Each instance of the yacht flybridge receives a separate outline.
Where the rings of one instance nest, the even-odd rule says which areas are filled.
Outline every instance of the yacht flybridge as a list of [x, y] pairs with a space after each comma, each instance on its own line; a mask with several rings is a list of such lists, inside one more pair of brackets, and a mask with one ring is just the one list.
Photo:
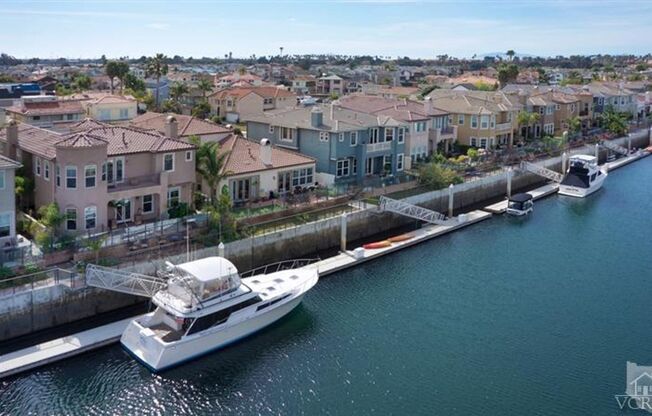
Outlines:
[[234, 265], [226, 259], [219, 257], [210, 257], [177, 265], [168, 264], [167, 283], [153, 295], [152, 301], [157, 307], [154, 311], [133, 320], [122, 335], [121, 342], [132, 355], [152, 370], [159, 371], [168, 368], [225, 346], [249, 335], [273, 323], [294, 309], [301, 301], [306, 292], [318, 282], [317, 268], [303, 267], [286, 269], [287, 265], [275, 267], [274, 272], [255, 275], [242, 279]]
[[559, 186], [558, 194], [577, 197], [586, 197], [601, 188], [607, 176], [607, 172], [599, 167], [597, 163], [597, 159], [593, 156], [585, 155], [575, 155], [570, 157], [569, 162], [569, 167], [564, 177]]

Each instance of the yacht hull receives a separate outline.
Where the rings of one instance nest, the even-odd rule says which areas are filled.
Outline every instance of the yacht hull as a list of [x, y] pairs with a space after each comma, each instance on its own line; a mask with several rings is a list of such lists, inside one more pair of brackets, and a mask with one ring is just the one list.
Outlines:
[[257, 332], [272, 324], [282, 318], [294, 309], [303, 299], [305, 292], [274, 308], [245, 320], [226, 327], [221, 325], [201, 332], [194, 336], [185, 337], [178, 341], [164, 345], [151, 338], [140, 333], [144, 329], [133, 320], [121, 338], [121, 343], [131, 355], [154, 372], [159, 372], [181, 364], [225, 347]]
[[561, 195], [583, 198], [588, 196], [597, 191], [602, 187], [607, 176], [606, 172], [602, 172], [602, 175], [598, 176], [594, 182], [587, 188], [571, 186], [560, 184], [558, 192]]

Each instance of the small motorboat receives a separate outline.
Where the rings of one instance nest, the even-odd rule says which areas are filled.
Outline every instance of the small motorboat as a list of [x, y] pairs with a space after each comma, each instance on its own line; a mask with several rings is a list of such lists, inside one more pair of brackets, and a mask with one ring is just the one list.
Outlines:
[[405, 241], [410, 239], [414, 237], [415, 236], [411, 233], [405, 233], [407, 234], [403, 234], [396, 236], [391, 237], [387, 239], [388, 242], [395, 243]]
[[508, 199], [508, 205], [506, 211], [507, 214], [515, 216], [523, 216], [528, 214], [533, 211], [533, 198], [531, 194], [527, 193], [519, 193], [514, 195]]
[[362, 247], [365, 249], [377, 249], [389, 247], [393, 244], [388, 240], [384, 240], [382, 241], [365, 244]]

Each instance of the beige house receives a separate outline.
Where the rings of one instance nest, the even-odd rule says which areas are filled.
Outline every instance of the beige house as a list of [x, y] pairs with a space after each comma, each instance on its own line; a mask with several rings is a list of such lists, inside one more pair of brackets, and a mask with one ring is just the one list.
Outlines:
[[217, 91], [208, 96], [208, 101], [211, 108], [211, 114], [223, 117], [229, 122], [237, 122], [241, 120], [246, 120], [248, 116], [255, 115], [259, 115], [268, 110], [279, 109], [294, 107], [297, 101], [297, 95], [281, 87], [233, 87]]
[[10, 247], [15, 245], [16, 233], [16, 213], [15, 209], [16, 205], [15, 196], [15, 171], [22, 166], [15, 160], [15, 149], [5, 148], [6, 153], [5, 156], [0, 155], [0, 248]]
[[0, 143], [5, 147], [16, 148], [17, 160], [23, 164], [34, 179], [35, 187], [33, 204], [36, 208], [56, 201], [68, 218], [62, 228], [71, 233], [102, 231], [119, 224], [167, 218], [169, 208], [181, 203], [191, 203], [193, 184], [195, 180], [195, 147], [183, 141], [167, 137], [155, 131], [91, 123], [84, 121], [72, 133], [61, 134], [22, 123], [10, 123], [0, 135]]
[[523, 107], [516, 99], [501, 92], [434, 90], [428, 96], [431, 100], [434, 107], [450, 113], [450, 124], [457, 127], [457, 139], [461, 144], [469, 146], [488, 149], [495, 146], [513, 145], [514, 131], [517, 127], [517, 114]]
[[136, 100], [130, 97], [100, 93], [87, 93], [83, 94], [77, 94], [72, 96], [72, 100], [79, 100], [85, 111], [85, 116], [103, 122], [117, 122], [130, 120], [137, 116], [137, 104]]
[[223, 143], [220, 149], [228, 154], [223, 169], [227, 174], [226, 179], [220, 182], [219, 189], [227, 185], [233, 204], [240, 204], [262, 198], [266, 198], [285, 194], [299, 188], [311, 187], [315, 181], [315, 159], [289, 150], [273, 146], [270, 140], [251, 141], [236, 135], [231, 135]]
[[5, 109], [8, 115], [20, 123], [24, 123], [39, 127], [48, 128], [55, 128], [59, 125], [66, 123], [79, 121], [83, 119], [85, 115], [85, 111], [79, 100], [61, 100], [53, 96], [25, 96], [18, 103]]

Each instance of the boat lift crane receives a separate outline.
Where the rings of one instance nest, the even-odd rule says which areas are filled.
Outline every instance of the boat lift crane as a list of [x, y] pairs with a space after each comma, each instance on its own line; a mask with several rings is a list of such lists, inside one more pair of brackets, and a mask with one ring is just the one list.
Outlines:
[[379, 209], [382, 211], [388, 211], [427, 222], [439, 225], [443, 225], [447, 224], [447, 218], [444, 214], [425, 208], [402, 201], [389, 198], [385, 196], [381, 196], [379, 200]]

